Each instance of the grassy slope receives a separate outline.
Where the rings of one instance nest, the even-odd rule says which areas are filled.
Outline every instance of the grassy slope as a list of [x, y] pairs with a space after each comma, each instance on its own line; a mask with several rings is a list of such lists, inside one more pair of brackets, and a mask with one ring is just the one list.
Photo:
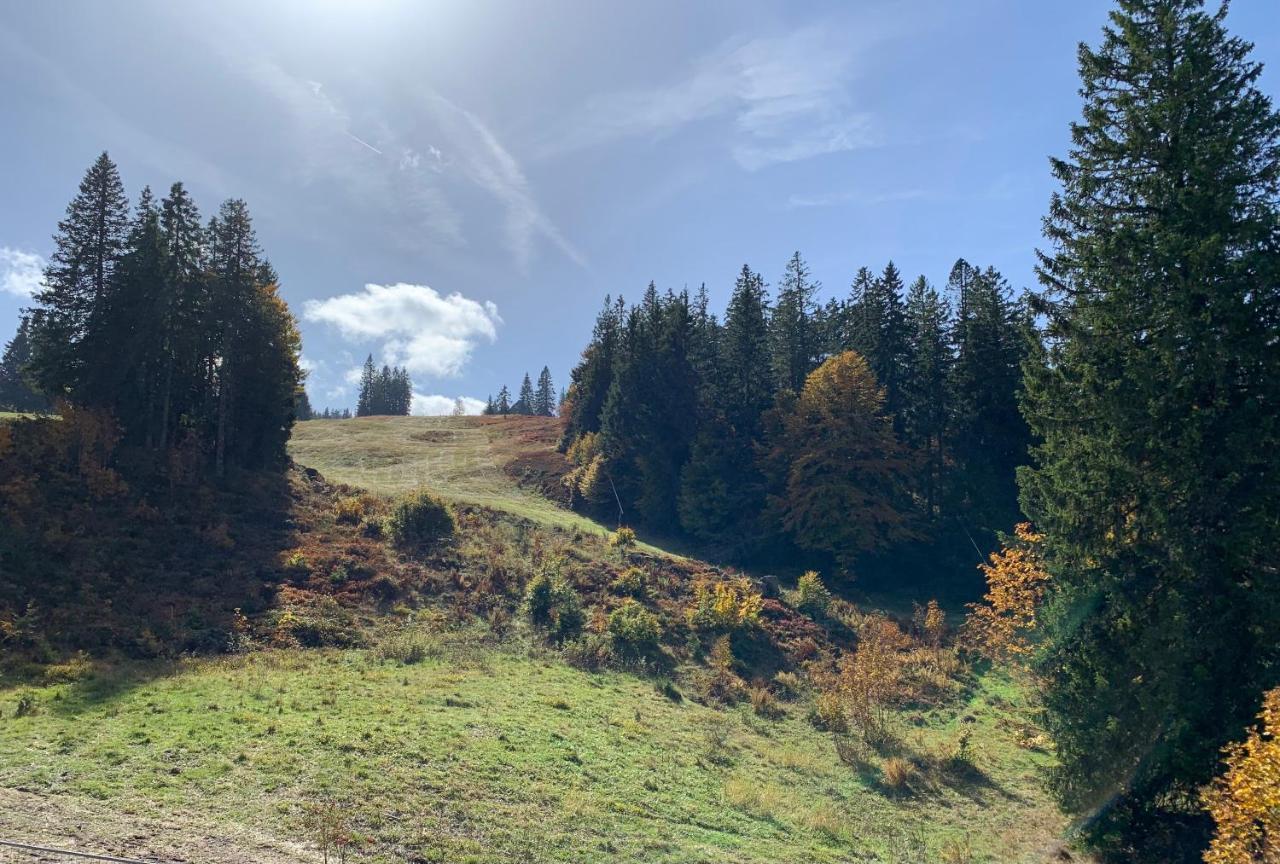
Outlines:
[[375, 840], [363, 861], [582, 861], [610, 852], [610, 861], [772, 861], [920, 860], [918, 849], [939, 850], [948, 839], [968, 837], [982, 860], [1039, 861], [1061, 824], [1033, 781], [1046, 756], [1013, 747], [1006, 722], [1021, 722], [1017, 691], [999, 676], [988, 677], [964, 705], [924, 718], [917, 744], [951, 741], [961, 717], [971, 716], [984, 781], [896, 796], [837, 762], [829, 738], [811, 729], [794, 706], [783, 721], [762, 721], [745, 706], [724, 711], [667, 699], [642, 678], [618, 673], [587, 674], [555, 660], [504, 649], [445, 646], [422, 663], [404, 666], [367, 651], [266, 652], [229, 659], [194, 661], [153, 680], [99, 679], [92, 683], [51, 685], [34, 691], [42, 705], [36, 716], [13, 717], [14, 691], [0, 696], [6, 719], [0, 727], [0, 785], [86, 796], [131, 813], [174, 816], [198, 800], [204, 816], [303, 838], [302, 803], [328, 797], [351, 802], [354, 828]]
[[[945, 751], [963, 726], [971, 728], [980, 780], [919, 782], [914, 794], [894, 794], [880, 787], [876, 770], [859, 774], [837, 760], [830, 737], [812, 729], [795, 703], [781, 721], [760, 720], [745, 706], [722, 710], [660, 697], [651, 681], [625, 673], [581, 673], [517, 639], [504, 645], [484, 644], [465, 634], [445, 637], [432, 613], [422, 611], [408, 627], [437, 646], [424, 662], [402, 666], [367, 649], [260, 652], [241, 657], [188, 661], [170, 669], [126, 664], [80, 683], [0, 686], [0, 787], [69, 795], [109, 813], [136, 813], [177, 820], [197, 800], [204, 818], [288, 840], [311, 838], [302, 816], [307, 803], [331, 798], [349, 802], [353, 828], [371, 841], [357, 861], [934, 861], [958, 838], [973, 843], [975, 861], [1048, 861], [1064, 826], [1038, 779], [1048, 756], [1014, 743], [1029, 715], [1019, 689], [998, 672], [980, 676], [958, 703], [901, 717], [903, 743], [908, 752]], [[593, 524], [515, 486], [498, 465], [511, 433], [471, 419], [373, 419], [302, 423], [291, 449], [296, 459], [338, 480], [393, 493], [423, 482], [455, 500], [479, 501], [550, 525], [580, 530]], [[16, 705], [24, 694], [35, 698], [36, 713], [17, 718]], [[0, 813], [0, 837], [12, 825]]]

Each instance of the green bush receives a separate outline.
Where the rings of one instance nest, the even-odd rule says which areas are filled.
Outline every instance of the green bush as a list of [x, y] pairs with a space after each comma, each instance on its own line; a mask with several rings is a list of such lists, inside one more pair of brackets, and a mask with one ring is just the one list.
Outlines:
[[649, 654], [657, 650], [662, 634], [661, 624], [655, 615], [634, 600], [629, 599], [610, 614], [608, 620], [608, 631], [619, 646], [634, 654]]
[[454, 533], [456, 526], [452, 512], [446, 503], [436, 496], [424, 490], [409, 494], [397, 501], [386, 523], [386, 531], [394, 545], [403, 549], [419, 549], [429, 547]]
[[830, 592], [821, 581], [819, 574], [815, 571], [810, 570], [801, 575], [798, 581], [795, 596], [795, 604], [796, 608], [814, 617], [821, 617], [826, 615], [832, 598]]
[[625, 569], [613, 582], [611, 587], [614, 593], [625, 596], [640, 598], [646, 594], [646, 575], [643, 569], [633, 566]]
[[566, 644], [563, 650], [563, 658], [569, 665], [589, 671], [596, 671], [613, 665], [615, 658], [613, 641], [609, 634], [589, 632]]
[[535, 627], [545, 632], [550, 640], [559, 643], [572, 638], [580, 632], [584, 621], [584, 614], [578, 594], [556, 570], [544, 570], [536, 575], [527, 586], [524, 603], [525, 613]]

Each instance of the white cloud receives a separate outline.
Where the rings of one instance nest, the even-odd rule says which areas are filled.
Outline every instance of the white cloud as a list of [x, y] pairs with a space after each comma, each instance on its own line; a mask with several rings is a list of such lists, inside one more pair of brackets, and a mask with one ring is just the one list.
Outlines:
[[13, 248], [0, 246], [0, 290], [21, 297], [32, 297], [40, 290], [46, 261], [38, 254]]
[[436, 394], [426, 395], [415, 392], [412, 397], [411, 414], [421, 416], [435, 416], [452, 415], [459, 399], [461, 400], [464, 414], [469, 415], [479, 415], [487, 404], [482, 400], [466, 396], [452, 397]]
[[852, 31], [859, 35], [853, 43], [848, 39], [849, 27], [811, 26], [778, 36], [730, 41], [698, 62], [686, 79], [667, 86], [614, 93], [591, 100], [565, 137], [551, 146], [551, 150], [574, 150], [628, 137], [660, 138], [694, 123], [714, 118], [733, 118], [728, 149], [743, 168], [753, 171], [776, 163], [796, 161], [823, 154], [873, 146], [880, 140], [872, 114], [853, 109], [849, 90], [871, 47], [885, 39], [889, 32], [881, 21], [865, 21]]
[[[385, 363], [405, 366], [410, 372], [436, 376], [453, 376], [459, 374], [469, 359], [474, 346], [481, 340], [494, 341], [501, 321], [497, 308], [492, 302], [481, 303], [456, 293], [443, 296], [428, 286], [402, 283], [382, 285], [370, 283], [359, 293], [341, 295], [323, 300], [309, 300], [304, 305], [304, 318], [336, 326], [345, 339], [353, 341], [376, 339], [382, 343], [381, 355]], [[357, 367], [347, 373], [347, 381], [360, 379]]]

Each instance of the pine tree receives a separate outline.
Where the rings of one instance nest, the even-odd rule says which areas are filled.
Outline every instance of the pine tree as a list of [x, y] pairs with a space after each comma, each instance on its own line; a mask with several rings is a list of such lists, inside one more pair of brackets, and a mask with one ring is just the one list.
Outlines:
[[764, 480], [756, 464], [755, 451], [761, 433], [763, 414], [772, 404], [772, 376], [767, 325], [767, 299], [762, 278], [744, 265], [727, 308], [724, 326], [717, 333], [714, 377], [704, 378], [699, 399], [697, 432], [690, 445], [690, 455], [682, 474], [678, 507], [681, 526], [689, 533], [739, 554], [748, 550], [758, 538], [757, 528], [764, 503]]
[[1258, 694], [1275, 684], [1280, 652], [1280, 581], [1276, 577], [1280, 512], [1280, 353], [1276, 350], [1280, 313], [1280, 117], [1256, 85], [1262, 66], [1250, 58], [1251, 45], [1224, 32], [1225, 7], [1208, 14], [1193, 0], [1121, 0], [1099, 47], [1079, 49], [1084, 118], [1073, 126], [1070, 154], [1051, 163], [1061, 189], [1051, 200], [1040, 272], [1046, 290], [1037, 307], [1048, 320], [1049, 345], [1027, 364], [1026, 415], [1042, 443], [1034, 449], [1035, 467], [1019, 473], [1023, 503], [1044, 537], [1053, 590], [1044, 618], [1047, 642], [1040, 664], [1048, 724], [1057, 748], [1056, 789], [1070, 810], [1089, 813], [1095, 838], [1122, 839], [1131, 859], [1176, 860], [1179, 848], [1201, 848], [1207, 832], [1187, 840], [1172, 829], [1191, 825], [1186, 816], [1163, 810], [1211, 778], [1221, 749], [1253, 716]]
[[367, 358], [362, 368], [356, 412], [356, 416], [368, 416], [374, 414], [374, 391], [377, 372], [371, 353]]
[[555, 415], [556, 401], [555, 392], [549, 368], [544, 366], [539, 376], [536, 392], [533, 401], [533, 414], [549, 417]]
[[511, 413], [510, 392], [504, 384], [500, 389], [496, 405], [496, 413], [503, 416], [506, 416]]
[[529, 415], [534, 413], [534, 401], [535, 397], [532, 383], [529, 374], [525, 373], [521, 386], [519, 399], [513, 409], [514, 413]]
[[886, 391], [885, 409], [894, 417], [895, 425], [900, 423], [899, 413], [902, 406], [902, 381], [907, 345], [907, 331], [902, 297], [903, 285], [900, 274], [893, 262], [889, 262], [880, 277], [874, 277], [867, 268], [861, 268], [855, 277], [844, 316], [846, 329], [843, 348], [856, 351], [865, 358], [877, 380]]
[[952, 269], [952, 283], [960, 300], [960, 312], [955, 319], [952, 336], [955, 354], [949, 389], [952, 411], [951, 449], [956, 465], [950, 504], [972, 528], [986, 533], [988, 540], [1020, 520], [1015, 479], [1015, 469], [1027, 461], [1030, 433], [1017, 405], [1021, 388], [1021, 363], [1027, 355], [1029, 338], [1033, 335], [1023, 307], [1014, 301], [1003, 277], [995, 269], [977, 270], [962, 259]]
[[105, 151], [87, 172], [54, 237], [56, 249], [45, 272], [44, 289], [37, 297], [40, 306], [33, 312], [33, 374], [41, 389], [52, 396], [79, 395], [89, 358], [85, 356], [84, 340], [110, 293], [118, 265], [124, 254], [129, 232], [128, 204], [118, 170]]
[[162, 451], [170, 442], [179, 417], [194, 413], [198, 407], [191, 402], [192, 394], [200, 393], [211, 374], [207, 360], [212, 356], [211, 335], [203, 323], [211, 306], [211, 282], [206, 271], [207, 239], [197, 207], [180, 182], [175, 182], [160, 206], [160, 223], [165, 271], [162, 307], [159, 312], [161, 335], [161, 368], [157, 370], [155, 432], [152, 436]]
[[772, 374], [775, 388], [799, 392], [803, 387], [806, 377], [814, 367], [819, 350], [819, 336], [815, 328], [815, 310], [814, 297], [820, 285], [812, 280], [798, 250], [788, 262], [784, 276], [778, 291], [777, 302], [769, 321]]
[[908, 293], [905, 312], [907, 348], [903, 372], [901, 422], [904, 443], [919, 455], [919, 473], [916, 485], [924, 503], [927, 516], [932, 519], [938, 516], [946, 459], [947, 427], [950, 408], [948, 386], [952, 359], [948, 342], [949, 311], [945, 302], [922, 275], [914, 281]]
[[612, 384], [614, 358], [625, 313], [625, 304], [621, 295], [615, 300], [607, 296], [597, 319], [590, 342], [583, 352], [580, 362], [572, 371], [563, 414], [566, 419], [561, 449], [566, 451], [573, 442], [586, 433], [598, 432], [605, 402]]
[[48, 409], [48, 401], [31, 386], [28, 369], [31, 357], [31, 323], [28, 315], [23, 315], [13, 338], [8, 342], [0, 359], [0, 409], [21, 412], [40, 412]]

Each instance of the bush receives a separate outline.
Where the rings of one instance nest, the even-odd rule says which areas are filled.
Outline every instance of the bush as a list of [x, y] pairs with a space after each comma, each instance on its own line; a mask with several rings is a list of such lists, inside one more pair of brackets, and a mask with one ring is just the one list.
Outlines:
[[804, 690], [804, 684], [800, 676], [793, 672], [781, 671], [774, 676], [773, 683], [775, 691], [780, 698], [790, 701], [797, 699]]
[[656, 616], [634, 600], [629, 599], [610, 614], [608, 620], [608, 631], [619, 645], [631, 653], [640, 655], [651, 654], [657, 650], [662, 633], [662, 628]]
[[635, 546], [637, 539], [635, 531], [631, 528], [626, 526], [621, 526], [609, 537], [609, 546], [618, 550], [620, 556], [625, 560], [631, 548]]
[[524, 601], [524, 612], [535, 627], [545, 632], [551, 641], [561, 643], [575, 636], [581, 631], [584, 620], [584, 614], [578, 595], [557, 570], [553, 568], [538, 573], [528, 584]]
[[784, 711], [770, 691], [764, 687], [759, 686], [751, 688], [749, 695], [750, 700], [754, 714], [767, 719], [776, 720], [786, 715]]
[[608, 633], [587, 633], [565, 645], [562, 655], [566, 663], [572, 666], [589, 671], [596, 671], [613, 665], [615, 659], [613, 639]]
[[882, 768], [882, 781], [887, 788], [894, 791], [901, 791], [908, 788], [915, 775], [915, 769], [911, 762], [903, 758], [894, 756], [885, 759]]
[[439, 658], [442, 654], [441, 646], [433, 639], [421, 632], [408, 629], [401, 629], [392, 633], [379, 642], [375, 652], [377, 657], [382, 660], [392, 660], [403, 665], [410, 665], [419, 663], [429, 658]]
[[613, 582], [611, 586], [613, 592], [620, 595], [641, 598], [646, 594], [646, 575], [643, 569], [633, 566], [625, 569]]
[[748, 579], [711, 583], [703, 581], [695, 584], [693, 604], [687, 613], [688, 622], [695, 630], [714, 631], [732, 631], [757, 625], [763, 605], [763, 598], [759, 592], [754, 591]]
[[835, 692], [822, 692], [817, 695], [809, 714], [809, 721], [819, 730], [845, 734], [848, 730], [848, 718], [841, 699]]
[[385, 527], [392, 542], [401, 549], [419, 549], [429, 547], [452, 535], [457, 528], [451, 509], [438, 497], [426, 491], [420, 491], [401, 498], [395, 505]]
[[831, 594], [822, 582], [818, 573], [812, 570], [804, 572], [798, 580], [794, 604], [796, 608], [816, 618], [825, 616], [831, 601]]
[[335, 505], [335, 521], [341, 524], [359, 524], [365, 516], [364, 504], [361, 498], [355, 496], [339, 498]]

